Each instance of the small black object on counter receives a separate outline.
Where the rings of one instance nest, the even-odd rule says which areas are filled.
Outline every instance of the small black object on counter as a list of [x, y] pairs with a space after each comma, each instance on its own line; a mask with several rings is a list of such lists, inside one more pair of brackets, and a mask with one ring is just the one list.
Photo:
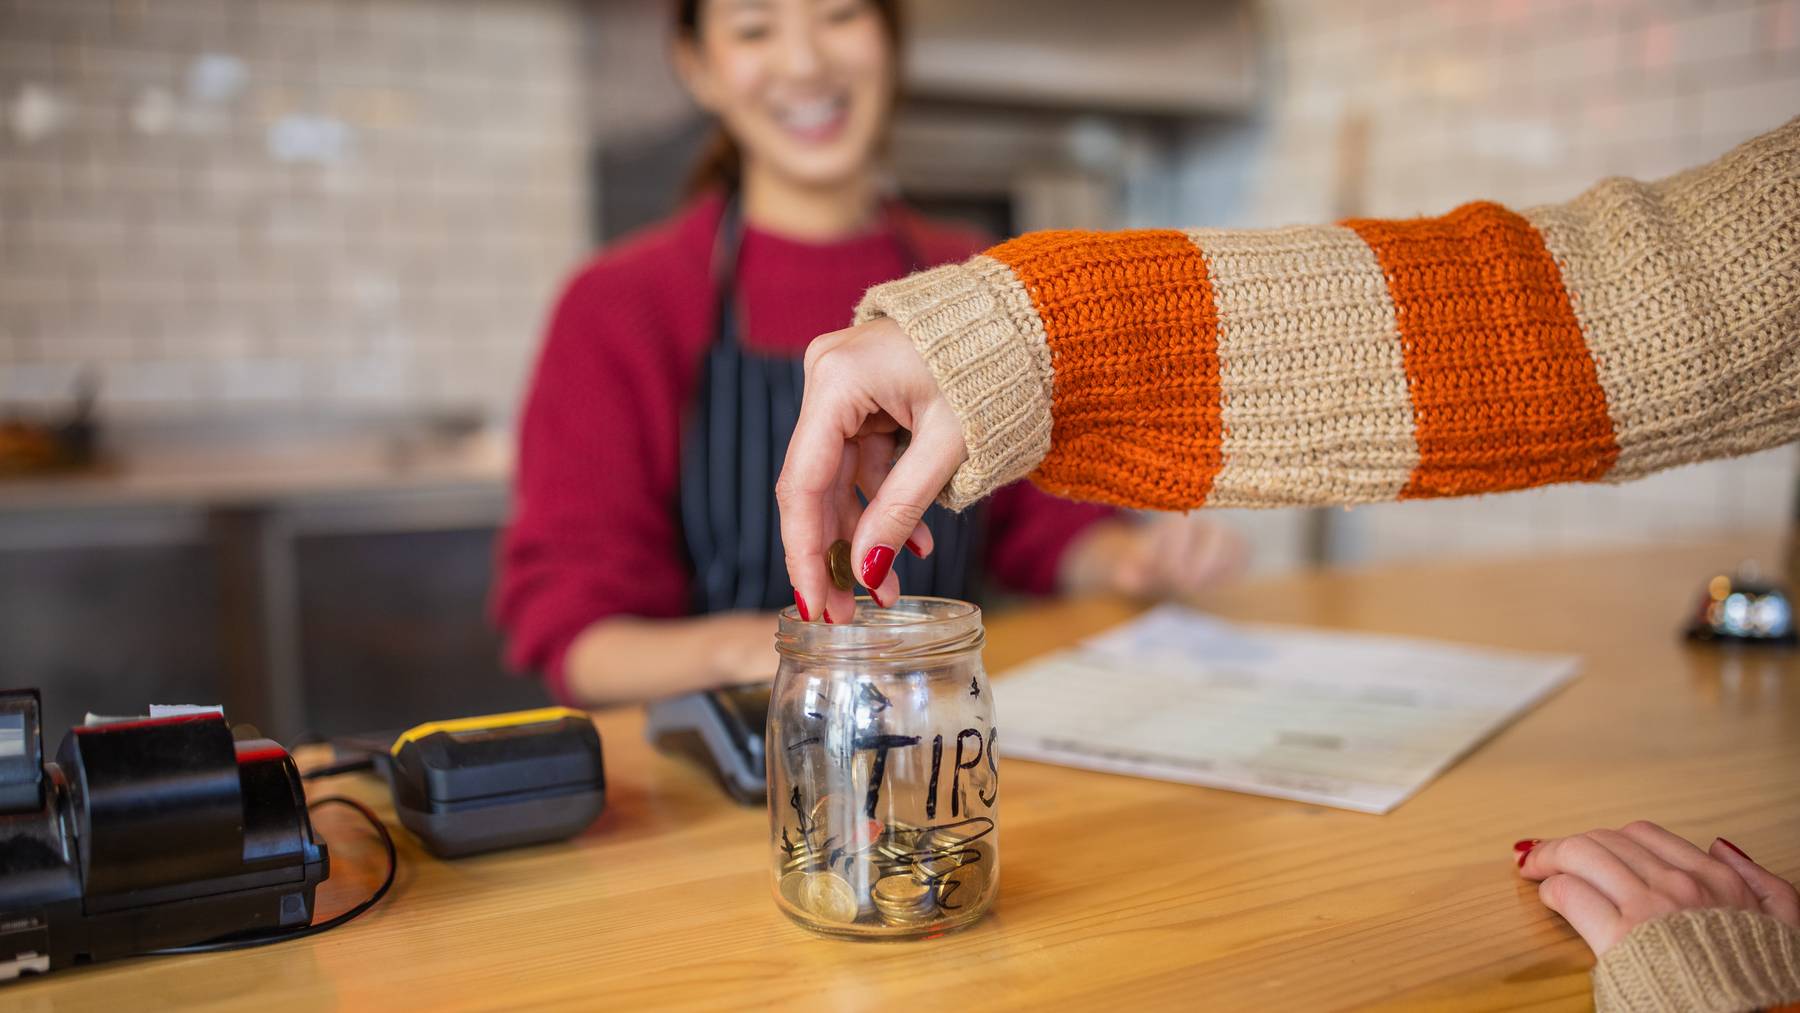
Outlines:
[[554, 707], [424, 724], [399, 735], [387, 752], [373, 756], [388, 778], [400, 821], [437, 856], [450, 858], [568, 838], [591, 826], [605, 806], [605, 780], [600, 738], [590, 716], [574, 709]]
[[1686, 632], [1688, 638], [1696, 641], [1766, 645], [1795, 645], [1796, 639], [1793, 600], [1787, 589], [1778, 583], [1761, 581], [1745, 569], [1735, 576], [1720, 574], [1710, 579]]

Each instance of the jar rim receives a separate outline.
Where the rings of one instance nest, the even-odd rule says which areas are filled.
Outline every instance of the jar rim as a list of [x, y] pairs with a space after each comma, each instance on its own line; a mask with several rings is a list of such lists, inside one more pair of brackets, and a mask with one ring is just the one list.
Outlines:
[[[867, 596], [857, 597], [858, 620], [845, 625], [802, 620], [795, 605], [782, 609], [778, 615], [777, 651], [784, 657], [807, 660], [877, 664], [888, 662], [912, 664], [979, 651], [985, 641], [979, 606], [969, 602], [941, 597], [904, 595], [885, 607]], [[890, 621], [867, 621], [873, 617]]]

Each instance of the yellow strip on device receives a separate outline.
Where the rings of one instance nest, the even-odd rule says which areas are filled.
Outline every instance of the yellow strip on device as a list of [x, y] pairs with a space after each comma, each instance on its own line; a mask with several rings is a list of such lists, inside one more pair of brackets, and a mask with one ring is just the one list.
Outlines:
[[390, 749], [391, 755], [398, 756], [404, 745], [439, 732], [451, 733], [488, 730], [556, 721], [568, 718], [590, 720], [589, 715], [573, 708], [554, 706], [529, 710], [481, 716], [460, 718], [424, 723], [407, 730], [397, 737]]

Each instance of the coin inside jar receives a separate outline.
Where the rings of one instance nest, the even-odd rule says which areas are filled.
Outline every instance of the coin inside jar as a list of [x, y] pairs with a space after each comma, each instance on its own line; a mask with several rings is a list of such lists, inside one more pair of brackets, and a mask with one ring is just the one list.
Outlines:
[[847, 540], [839, 539], [830, 544], [827, 553], [828, 566], [833, 583], [839, 590], [850, 591], [856, 586], [850, 562], [851, 546]]
[[921, 883], [934, 884], [943, 881], [959, 869], [963, 863], [964, 857], [957, 855], [918, 858], [913, 865], [914, 875]]
[[859, 905], [854, 892], [849, 883], [834, 872], [807, 873], [798, 890], [801, 907], [823, 921], [847, 924], [856, 921], [859, 911]]
[[834, 796], [827, 794], [816, 801], [809, 813], [811, 828], [815, 831], [828, 825], [832, 815], [831, 810], [837, 804]]
[[785, 872], [779, 882], [779, 890], [783, 899], [796, 906], [801, 906], [800, 889], [807, 875], [798, 871]]
[[913, 907], [922, 903], [930, 897], [931, 891], [930, 887], [905, 875], [891, 875], [878, 880], [873, 890], [873, 899], [878, 906]]
[[916, 837], [915, 846], [920, 849], [949, 854], [956, 853], [977, 841], [988, 832], [985, 827], [959, 826], [957, 827], [933, 827], [922, 830]]
[[954, 912], [963, 908], [977, 905], [987, 886], [987, 874], [981, 862], [968, 862], [936, 880], [934, 901], [947, 912]]
[[885, 922], [892, 925], [907, 926], [922, 925], [936, 917], [937, 909], [934, 888], [917, 882], [907, 875], [891, 875], [878, 880], [872, 892], [873, 904]]

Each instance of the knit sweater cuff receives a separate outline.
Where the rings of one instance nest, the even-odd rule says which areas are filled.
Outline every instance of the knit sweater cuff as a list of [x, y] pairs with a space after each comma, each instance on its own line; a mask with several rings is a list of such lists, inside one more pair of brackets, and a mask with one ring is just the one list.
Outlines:
[[1800, 1000], [1800, 931], [1766, 915], [1734, 909], [1687, 910], [1639, 925], [1604, 955], [1593, 972], [1597, 1013], [1646, 1010], [1723, 1011], [1750, 1010]]
[[940, 267], [870, 289], [856, 310], [857, 323], [884, 316], [894, 319], [913, 341], [962, 424], [969, 456], [939, 496], [939, 502], [953, 511], [967, 507], [1003, 485], [1028, 475], [1048, 452], [1051, 440], [1051, 362], [1042, 327], [1023, 287], [1002, 264], [984, 255], [960, 264]]

